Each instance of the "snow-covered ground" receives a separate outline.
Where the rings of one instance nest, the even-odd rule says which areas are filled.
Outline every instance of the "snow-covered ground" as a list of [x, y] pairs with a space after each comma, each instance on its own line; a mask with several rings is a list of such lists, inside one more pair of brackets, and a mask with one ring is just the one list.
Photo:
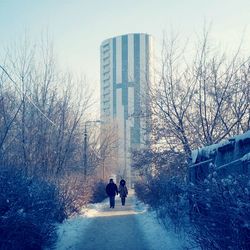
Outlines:
[[[98, 236], [98, 230], [104, 230], [100, 227], [107, 223], [111, 223], [112, 227], [105, 227], [105, 234], [110, 235], [114, 235], [114, 238], [107, 244], [112, 244], [113, 246], [119, 242], [120, 229], [124, 231], [127, 235], [126, 241], [132, 241], [136, 239], [135, 245], [131, 242], [123, 246], [118, 244], [119, 249], [140, 249], [159, 250], [164, 249], [172, 250], [183, 249], [183, 241], [172, 232], [166, 231], [158, 222], [155, 213], [148, 210], [146, 206], [138, 201], [131, 191], [126, 206], [122, 207], [120, 204], [119, 198], [116, 199], [116, 208], [113, 210], [108, 208], [108, 199], [101, 203], [90, 205], [82, 210], [82, 214], [76, 217], [67, 220], [58, 227], [58, 234], [59, 236], [56, 248], [57, 250], [80, 249], [90, 249], [94, 246], [92, 241], [91, 247], [85, 242], [92, 238], [93, 241], [98, 241]], [[106, 248], [102, 238], [102, 243], [98, 245], [98, 242], [96, 244], [95, 250], [102, 249], [106, 249]], [[113, 230], [119, 230], [117, 239], [113, 239], [116, 237]], [[120, 221], [125, 218], [126, 223]], [[105, 236], [103, 231], [99, 234]], [[138, 241], [142, 243], [138, 247]], [[124, 226], [124, 230], [119, 227]], [[120, 223], [116, 223], [119, 219]], [[108, 233], [106, 230], [111, 230]], [[93, 236], [86, 236], [90, 234]], [[131, 230], [131, 236], [129, 233]], [[118, 249], [114, 247], [114, 250]]]
[[81, 214], [72, 218], [67, 219], [63, 223], [58, 225], [58, 241], [56, 247], [57, 250], [76, 249], [75, 247], [82, 239], [82, 235], [88, 227], [91, 222], [92, 222], [93, 218], [94, 217], [98, 215], [107, 204], [106, 205], [107, 201], [102, 203], [91, 204], [82, 209]]
[[168, 230], [168, 231], [160, 224], [158, 220], [155, 212], [149, 210], [144, 204], [140, 202], [134, 196], [134, 209], [137, 211], [142, 211], [142, 213], [138, 214], [136, 217], [138, 222], [144, 233], [145, 237], [147, 240], [149, 249], [158, 250], [158, 249], [163, 250], [172, 250], [183, 249], [184, 244], [182, 236], [178, 235], [178, 236], [172, 231]]

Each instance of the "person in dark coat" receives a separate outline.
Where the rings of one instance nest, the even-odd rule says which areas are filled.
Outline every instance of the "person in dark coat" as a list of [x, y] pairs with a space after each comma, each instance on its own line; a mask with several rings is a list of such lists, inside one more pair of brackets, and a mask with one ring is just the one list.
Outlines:
[[119, 188], [118, 191], [120, 194], [121, 202], [123, 207], [125, 204], [125, 200], [128, 194], [128, 191], [126, 185], [126, 181], [122, 179], [120, 182]]
[[113, 179], [110, 179], [110, 181], [108, 185], [106, 187], [106, 192], [109, 197], [110, 201], [110, 208], [114, 208], [115, 206], [115, 196], [118, 195], [118, 190], [117, 186], [114, 182]]

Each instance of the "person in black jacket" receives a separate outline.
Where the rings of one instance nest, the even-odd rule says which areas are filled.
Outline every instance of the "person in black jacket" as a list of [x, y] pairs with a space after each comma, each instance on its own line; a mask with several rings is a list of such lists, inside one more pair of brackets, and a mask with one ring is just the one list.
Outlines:
[[110, 179], [110, 181], [108, 185], [106, 187], [106, 192], [109, 197], [110, 201], [110, 208], [114, 208], [115, 206], [115, 196], [118, 195], [118, 190], [117, 186], [114, 182], [113, 179]]

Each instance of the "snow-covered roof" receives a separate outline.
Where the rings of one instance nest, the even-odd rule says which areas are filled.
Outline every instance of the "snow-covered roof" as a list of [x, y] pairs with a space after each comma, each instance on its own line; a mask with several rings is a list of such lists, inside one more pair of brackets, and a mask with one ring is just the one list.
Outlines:
[[250, 153], [248, 153], [244, 155], [241, 159], [241, 161], [245, 162], [246, 161], [250, 161]]
[[200, 153], [204, 156], [209, 158], [210, 155], [214, 152], [220, 148], [231, 145], [235, 142], [236, 143], [238, 142], [249, 138], [250, 140], [250, 130], [242, 134], [238, 135], [237, 135], [228, 139], [226, 139], [220, 142], [221, 143], [214, 144], [197, 149], [192, 151], [191, 158], [192, 156], [192, 163], [194, 164], [196, 162], [197, 158]]

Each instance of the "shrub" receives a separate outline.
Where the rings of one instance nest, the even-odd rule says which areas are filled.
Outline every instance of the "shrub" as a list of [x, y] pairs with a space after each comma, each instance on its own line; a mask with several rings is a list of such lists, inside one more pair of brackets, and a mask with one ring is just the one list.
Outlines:
[[[185, 157], [183, 154], [166, 151], [166, 152], [156, 154], [155, 157], [151, 165], [147, 165], [147, 168], [143, 175], [142, 180], [135, 184], [135, 191], [138, 198], [144, 202], [150, 205], [157, 212], [158, 216], [164, 224], [166, 227], [170, 219], [172, 225], [179, 229], [184, 223], [185, 218], [187, 217], [188, 206], [187, 191], [186, 193], [187, 188], [186, 181], [185, 182], [187, 165], [185, 161]], [[144, 151], [143, 157], [136, 157], [141, 161], [146, 157]]]
[[0, 249], [18, 249], [23, 250], [34, 249], [40, 249], [51, 246], [56, 238], [55, 222], [62, 220], [64, 216], [58, 199], [56, 187], [53, 185], [37, 179], [38, 178], [29, 178], [23, 175], [21, 172], [14, 169], [0, 167]]
[[150, 185], [147, 185], [146, 181], [144, 180], [140, 180], [142, 181], [137, 181], [134, 186], [135, 191], [137, 198], [146, 204], [150, 204], [151, 206], [151, 199], [152, 193], [150, 189]]
[[106, 189], [106, 185], [107, 185], [103, 180], [99, 180], [98, 182], [97, 180], [97, 183], [93, 185], [93, 188], [91, 200], [92, 203], [97, 203], [103, 201], [106, 197], [107, 199]]
[[62, 177], [57, 182], [58, 189], [59, 191], [59, 198], [62, 209], [63, 207], [63, 213], [65, 214], [65, 218], [75, 214], [78, 214], [83, 206], [87, 204], [91, 199], [92, 192], [91, 189], [91, 185], [89, 182], [85, 181], [84, 175], [78, 174], [69, 174], [71, 175], [66, 175]]
[[180, 178], [176, 177], [171, 177], [167, 175], [160, 175], [151, 179], [146, 182], [141, 181], [135, 184], [135, 191], [139, 199], [148, 204], [156, 211], [158, 216], [166, 227], [167, 226], [170, 218], [171, 224], [175, 226], [175, 229], [179, 229], [183, 226], [184, 220], [187, 216], [188, 207], [188, 203], [186, 190], [186, 186]]
[[192, 234], [195, 241], [200, 245], [202, 249], [250, 249], [250, 200], [249, 189], [250, 187], [247, 176], [230, 176], [227, 178], [221, 179], [217, 177], [216, 170], [213, 173], [209, 175], [207, 179], [195, 186], [191, 185], [189, 189], [190, 195], [190, 201], [192, 205], [191, 214], [192, 224], [194, 225], [195, 229]]
[[[165, 226], [174, 225], [175, 229], [186, 231], [189, 235], [190, 244], [194, 246], [197, 245], [202, 249], [250, 249], [250, 184], [249, 177], [245, 175], [229, 176], [226, 178], [219, 177], [213, 165], [210, 165], [210, 173], [204, 181], [196, 184], [197, 185], [185, 183], [185, 178], [170, 169], [176, 167], [173, 163], [172, 166], [159, 166], [153, 168], [158, 170], [156, 171], [147, 172], [143, 177], [135, 186], [136, 195], [139, 199], [148, 204], [157, 212], [158, 218], [162, 221]], [[177, 165], [181, 161], [176, 161]]]

